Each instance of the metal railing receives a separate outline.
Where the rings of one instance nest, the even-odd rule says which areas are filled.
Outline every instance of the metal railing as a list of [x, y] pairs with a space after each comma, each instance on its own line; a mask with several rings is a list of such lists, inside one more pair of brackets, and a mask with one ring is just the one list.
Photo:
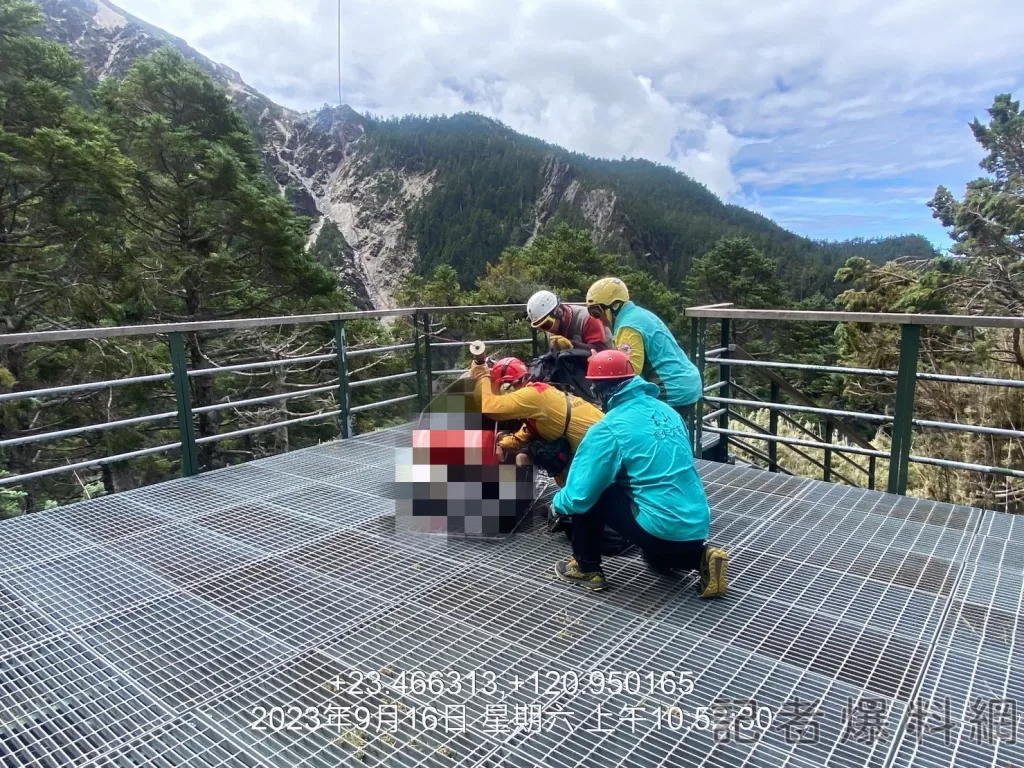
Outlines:
[[[873, 489], [876, 462], [879, 458], [889, 462], [887, 489], [889, 493], [906, 494], [910, 464], [916, 463], [1014, 478], [1024, 478], [1024, 468], [990, 466], [912, 454], [913, 428], [945, 430], [1024, 440], [1024, 431], [1018, 430], [915, 418], [915, 400], [918, 381], [936, 381], [980, 386], [1024, 389], [1024, 380], [918, 372], [922, 326], [1024, 329], [1024, 317], [965, 316], [740, 309], [727, 304], [688, 308], [685, 315], [691, 319], [691, 348], [696, 366], [704, 374], [707, 365], [717, 365], [719, 381], [706, 388], [703, 402], [715, 410], [710, 414], [694, 415], [691, 421], [695, 446], [700, 445], [700, 432], [709, 430], [721, 436], [712, 458], [728, 460], [730, 444], [765, 461], [771, 471], [780, 471], [776, 446], [783, 444], [822, 469], [825, 481], [837, 477], [850, 484], [856, 484], [833, 468], [833, 456], [857, 455], [869, 457], [869, 467], [846, 460], [868, 475], [868, 487]], [[731, 323], [738, 320], [766, 322], [801, 322], [875, 324], [895, 325], [901, 328], [898, 370], [852, 368], [753, 359], [731, 339]], [[777, 374], [788, 370], [859, 377], [883, 377], [897, 381], [892, 415], [818, 407]], [[849, 421], [891, 425], [892, 440], [888, 451], [879, 450], [850, 427]], [[733, 378], [733, 368], [746, 368], [771, 380], [771, 394], [768, 402], [739, 385]], [[810, 414], [825, 421], [823, 439], [790, 417], [786, 414]], [[736, 409], [769, 411], [769, 426], [767, 430], [738, 413]], [[721, 333], [715, 349], [707, 350], [708, 320], [720, 322]], [[779, 435], [780, 417], [810, 438]], [[805, 452], [804, 447], [825, 452], [821, 463]], [[767, 442], [768, 452], [751, 449], [750, 442]], [[781, 398], [782, 391], [804, 402], [786, 403]], [[753, 431], [735, 429], [729, 422], [733, 419]], [[833, 442], [838, 433], [852, 444]], [[732, 390], [737, 390], [745, 397], [733, 397]]]
[[[0, 449], [30, 446], [87, 434], [164, 423], [176, 428], [177, 440], [136, 450], [0, 477], [0, 487], [18, 485], [36, 479], [180, 450], [182, 475], [194, 475], [200, 471], [199, 447], [227, 440], [337, 418], [339, 437], [351, 437], [354, 414], [415, 402], [424, 409], [435, 380], [462, 370], [433, 368], [434, 354], [468, 345], [470, 341], [440, 337], [430, 317], [458, 314], [524, 313], [524, 305], [486, 305], [478, 306], [413, 308], [153, 325], [63, 330], [0, 335], [0, 349], [29, 345], [139, 337], [166, 338], [171, 371], [146, 375], [0, 393], [0, 403], [65, 396], [143, 384], [171, 384], [176, 409], [60, 430], [0, 438]], [[938, 429], [1024, 440], [1024, 431], [919, 419], [914, 416], [915, 390], [918, 380], [1024, 389], [1024, 380], [917, 372], [921, 327], [930, 325], [967, 327], [1024, 328], [1024, 318], [746, 310], [718, 304], [685, 310], [691, 321], [689, 353], [700, 370], [717, 365], [719, 380], [706, 387], [703, 404], [691, 414], [691, 430], [696, 454], [703, 455], [704, 431], [717, 435], [717, 444], [707, 449], [715, 459], [728, 461], [730, 446], [762, 461], [773, 471], [788, 472], [778, 459], [780, 444], [822, 470], [823, 479], [855, 483], [863, 473], [867, 487], [874, 488], [877, 459], [889, 461], [888, 491], [906, 493], [909, 464], [916, 463], [1023, 478], [1024, 470], [1014, 467], [995, 467], [911, 454], [912, 429]], [[897, 325], [902, 329], [898, 371], [754, 360], [732, 341], [730, 323], [735, 320], [840, 323], [879, 323]], [[328, 324], [333, 332], [333, 349], [330, 353], [189, 368], [185, 335], [195, 333]], [[896, 379], [895, 409], [892, 415], [820, 408], [778, 374], [787, 370]], [[337, 375], [328, 383], [303, 389], [193, 406], [193, 389], [198, 379], [228, 374], [334, 363]], [[333, 394], [336, 407], [279, 421], [196, 437], [196, 419], [216, 412]], [[412, 340], [383, 346], [349, 350], [345, 325], [353, 321], [405, 316], [412, 322]], [[373, 378], [352, 379], [349, 364], [353, 359], [388, 353], [411, 353], [412, 369]], [[352, 406], [352, 393], [366, 387], [414, 380], [416, 392]], [[847, 424], [850, 420], [891, 426], [893, 443], [887, 452], [878, 449]], [[768, 378], [771, 388], [767, 402], [734, 378], [733, 369], [747, 369]], [[534, 355], [539, 350], [536, 331], [527, 338], [489, 340], [488, 345], [531, 345]], [[789, 415], [802, 414], [823, 420], [823, 438]], [[739, 411], [767, 410], [770, 417], [767, 431]], [[721, 321], [721, 334], [708, 349], [708, 321]], [[779, 425], [785, 423], [797, 431], [798, 437], [779, 435]], [[868, 457], [868, 468], [850, 459], [848, 455]], [[815, 458], [806, 449], [824, 451], [823, 461]], [[766, 450], [754, 447], [766, 442]]]
[[[178, 441], [88, 460], [0, 477], [0, 487], [21, 485], [31, 480], [103, 466], [145, 456], [180, 451], [182, 475], [188, 476], [200, 473], [199, 446], [295, 426], [337, 419], [339, 438], [352, 436], [352, 415], [415, 401], [423, 408], [429, 401], [429, 393], [438, 378], [463, 371], [432, 369], [432, 347], [467, 347], [469, 340], [436, 341], [430, 318], [435, 315], [525, 312], [525, 305], [482, 305], [474, 306], [411, 308], [294, 316], [34, 332], [0, 335], [0, 350], [32, 344], [55, 344], [74, 341], [149, 337], [166, 338], [171, 372], [1, 393], [0, 403], [94, 392], [133, 385], [171, 382], [176, 409], [138, 417], [0, 439], [0, 449], [55, 441], [94, 432], [102, 432], [176, 420]], [[189, 369], [185, 334], [294, 326], [310, 326], [329, 323], [333, 328], [334, 350], [330, 353]], [[336, 365], [336, 379], [329, 385], [193, 407], [193, 381], [198, 378], [332, 362]], [[337, 408], [256, 426], [196, 437], [196, 415], [334, 393]], [[411, 320], [413, 339], [407, 343], [349, 350], [347, 342], [346, 322], [404, 316]], [[351, 380], [348, 363], [355, 358], [398, 352], [412, 353], [412, 370], [367, 379]], [[350, 401], [353, 389], [403, 381], [415, 378], [415, 393], [352, 406]], [[527, 338], [484, 340], [488, 345], [531, 346], [535, 355], [539, 345], [535, 330]]]

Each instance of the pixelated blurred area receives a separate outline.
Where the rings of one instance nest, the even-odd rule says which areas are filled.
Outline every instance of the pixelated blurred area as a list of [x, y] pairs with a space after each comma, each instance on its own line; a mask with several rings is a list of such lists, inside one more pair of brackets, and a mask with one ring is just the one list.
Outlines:
[[497, 434], [519, 428], [519, 423], [499, 423], [483, 415], [473, 394], [475, 382], [466, 376], [453, 382], [432, 400], [428, 409], [422, 413], [412, 434], [412, 446], [397, 456], [395, 482], [396, 534], [440, 534], [448, 537], [502, 539], [523, 526], [534, 504], [539, 484], [533, 466], [516, 466], [514, 455], [500, 462], [496, 450]]

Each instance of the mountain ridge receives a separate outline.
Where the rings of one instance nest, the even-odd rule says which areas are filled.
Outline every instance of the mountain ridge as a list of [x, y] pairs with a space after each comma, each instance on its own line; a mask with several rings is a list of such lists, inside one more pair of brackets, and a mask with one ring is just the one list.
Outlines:
[[[93, 81], [122, 76], [136, 59], [169, 44], [210, 74], [227, 92], [253, 130], [269, 178], [300, 213], [314, 220], [309, 243], [322, 262], [330, 265], [358, 308], [390, 308], [405, 276], [411, 272], [428, 273], [442, 263], [453, 265], [468, 287], [508, 245], [519, 245], [563, 222], [589, 230], [597, 244], [677, 288], [693, 261], [723, 236], [749, 236], [774, 259], [799, 298], [828, 288], [838, 262], [822, 244], [792, 233], [758, 213], [723, 202], [699, 182], [663, 164], [640, 160], [606, 160], [582, 155], [517, 132], [492, 118], [472, 113], [443, 117], [376, 118], [359, 114], [346, 104], [302, 113], [280, 105], [245, 83], [240, 73], [199, 53], [185, 41], [103, 0], [37, 0], [46, 15], [44, 36], [69, 46]], [[935, 252], [925, 239], [909, 236], [903, 246], [909, 254], [921, 256]], [[861, 248], [870, 259], [875, 245]]]

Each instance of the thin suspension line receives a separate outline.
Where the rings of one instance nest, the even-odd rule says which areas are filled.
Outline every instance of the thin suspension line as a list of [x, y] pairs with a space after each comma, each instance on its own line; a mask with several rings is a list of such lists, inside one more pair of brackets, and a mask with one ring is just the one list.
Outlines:
[[338, 0], [338, 100], [339, 108], [343, 103], [342, 58], [342, 0]]

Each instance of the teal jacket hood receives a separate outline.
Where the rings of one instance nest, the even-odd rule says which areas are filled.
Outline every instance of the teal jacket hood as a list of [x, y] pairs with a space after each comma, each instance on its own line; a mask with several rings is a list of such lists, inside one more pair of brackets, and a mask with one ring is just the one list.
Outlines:
[[657, 399], [661, 389], [655, 384], [645, 381], [641, 376], [637, 375], [626, 384], [608, 400], [608, 411], [612, 410], [624, 403], [637, 397], [648, 396]]

